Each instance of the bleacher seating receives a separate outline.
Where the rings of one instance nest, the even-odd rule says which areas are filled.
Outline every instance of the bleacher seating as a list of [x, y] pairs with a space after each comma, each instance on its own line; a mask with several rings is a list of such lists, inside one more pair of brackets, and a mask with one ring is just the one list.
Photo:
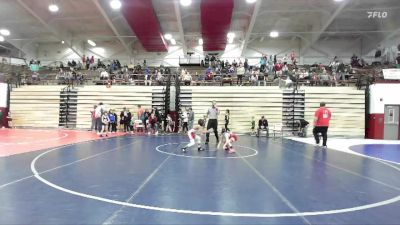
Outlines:
[[145, 108], [151, 108], [152, 100], [152, 88], [144, 86], [112, 86], [110, 89], [105, 86], [86, 86], [78, 89], [77, 126], [77, 128], [86, 129], [90, 128], [91, 122], [91, 117], [90, 112], [93, 108], [94, 105], [98, 105], [100, 101], [105, 105], [107, 109], [115, 109], [119, 117], [119, 115], [121, 110], [125, 107], [129, 109], [134, 116], [137, 112], [137, 105], [141, 105]]
[[259, 118], [263, 115], [265, 115], [270, 124], [278, 123], [282, 123], [282, 91], [276, 87], [239, 87], [235, 86], [231, 87], [226, 86], [224, 87], [186, 87], [182, 89], [191, 89], [192, 93], [192, 99], [193, 109], [196, 116], [196, 120], [201, 118], [206, 114], [207, 110], [211, 105], [211, 100], [216, 100], [221, 113], [219, 117], [219, 128], [224, 127], [224, 117], [226, 109], [230, 109], [230, 123], [228, 127], [234, 132], [245, 133], [250, 132], [251, 126], [251, 117], [254, 116], [257, 124]]
[[45, 86], [24, 86], [20, 88], [14, 88], [11, 93], [10, 100], [10, 109], [12, 114], [13, 122], [13, 127], [34, 127], [57, 128], [59, 121], [60, 93], [62, 86], [52, 86], [49, 85]]
[[[181, 92], [191, 93], [191, 102], [196, 121], [204, 116], [211, 104], [211, 100], [216, 100], [221, 112], [219, 119], [219, 128], [223, 127], [225, 110], [230, 108], [231, 114], [229, 127], [234, 131], [240, 133], [249, 133], [251, 126], [251, 117], [254, 116], [257, 124], [259, 118], [263, 115], [268, 119], [270, 126], [282, 123], [282, 90], [277, 87], [245, 87], [229, 86], [221, 87], [199, 86], [187, 86], [181, 88]], [[333, 115], [329, 135], [360, 136], [364, 135], [365, 100], [364, 91], [360, 91], [353, 87], [337, 87], [333, 88], [319, 87], [300, 87], [305, 90], [306, 107], [305, 118], [312, 124], [314, 112], [323, 100], [332, 111]], [[61, 86], [25, 86], [13, 90], [11, 96], [11, 110], [15, 126], [34, 127], [58, 127], [60, 94]], [[109, 88], [102, 86], [87, 86], [78, 88], [77, 119], [77, 128], [86, 129], [90, 128], [91, 121], [90, 112], [95, 104], [103, 102], [108, 109], [115, 109], [118, 114], [126, 105], [135, 116], [138, 103], [145, 108], [151, 108], [152, 102], [152, 94], [155, 87], [143, 86], [113, 86]]]
[[[332, 112], [332, 116], [331, 125], [328, 131], [329, 135], [358, 136], [364, 136], [365, 118], [365, 91], [357, 90], [353, 87], [338, 87], [334, 88], [312, 87], [303, 87], [306, 92], [306, 110], [305, 115], [306, 119], [312, 124], [315, 110], [319, 107], [319, 103], [322, 101], [326, 102], [327, 106]], [[312, 125], [308, 133], [311, 134]]]

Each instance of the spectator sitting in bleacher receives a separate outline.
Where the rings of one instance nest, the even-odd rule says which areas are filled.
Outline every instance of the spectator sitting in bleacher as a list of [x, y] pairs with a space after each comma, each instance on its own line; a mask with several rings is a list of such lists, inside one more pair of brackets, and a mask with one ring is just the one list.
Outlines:
[[221, 81], [221, 75], [222, 77], [221, 69], [220, 68], [216, 68], [216, 72], [214, 77], [214, 81], [218, 82]]
[[228, 69], [228, 73], [231, 75], [235, 73], [235, 69], [234, 66], [230, 65], [232, 66], [227, 67], [230, 69]]
[[163, 85], [164, 81], [164, 77], [161, 72], [162, 71], [157, 71], [156, 69], [156, 75], [157, 73], [156, 80], [158, 85]]
[[105, 70], [103, 70], [100, 74], [100, 80], [108, 80], [109, 78], [109, 73]]
[[242, 86], [242, 82], [244, 74], [245, 74], [245, 70], [243, 66], [244, 65], [240, 65], [237, 69], [237, 84], [238, 86]]
[[283, 65], [280, 60], [279, 62], [275, 64], [274, 69], [277, 76], [283, 75], [282, 74]]
[[197, 71], [195, 76], [197, 77], [197, 81], [204, 81], [205, 79], [205, 75], [201, 74], [198, 74]]
[[234, 58], [234, 61], [232, 62], [232, 66], [236, 68], [237, 66], [238, 68], [238, 64]]
[[210, 72], [208, 73], [207, 73], [204, 79], [204, 80], [208, 81], [212, 81], [214, 76], [213, 73], [214, 72]]
[[228, 60], [226, 60], [225, 63], [225, 68], [229, 68], [231, 66]]
[[181, 71], [180, 78], [182, 81], [187, 71], [185, 70], [187, 69], [182, 69]]
[[314, 73], [311, 78], [310, 81], [310, 85], [313, 86], [319, 85], [320, 81], [320, 80], [319, 76], [315, 73]]
[[293, 86], [293, 81], [291, 80], [289, 75], [287, 76], [286, 77], [285, 84], [285, 88], [292, 88]]
[[213, 80], [213, 71], [212, 67], [208, 67], [205, 72], [204, 80], [208, 81], [209, 80]]
[[320, 76], [320, 82], [323, 86], [327, 86], [331, 85], [331, 81], [329, 76], [325, 68], [323, 68], [323, 70]]
[[146, 66], [145, 73], [145, 86], [149, 85], [150, 87], [152, 83], [152, 77], [150, 69], [147, 67]]
[[192, 81], [192, 77], [190, 73], [188, 72], [187, 71], [185, 75], [184, 75], [183, 79], [185, 86], [190, 86]]
[[251, 86], [257, 86], [258, 82], [258, 77], [255, 71], [253, 71], [250, 78]]
[[351, 58], [351, 65], [352, 67], [356, 67], [358, 68], [362, 67], [362, 65], [359, 58], [354, 53], [353, 56]]
[[256, 69], [255, 71], [257, 78], [257, 85], [260, 86], [261, 86], [261, 84], [262, 82], [265, 87], [266, 84], [265, 83], [267, 78], [263, 72], [258, 72]]
[[282, 74], [284, 75], [288, 75], [289, 74], [289, 70], [288, 67], [287, 62], [284, 62], [282, 68]]

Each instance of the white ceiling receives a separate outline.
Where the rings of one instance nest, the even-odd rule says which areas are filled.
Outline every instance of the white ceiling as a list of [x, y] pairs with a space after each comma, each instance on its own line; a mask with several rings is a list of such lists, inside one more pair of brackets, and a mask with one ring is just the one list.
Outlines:
[[[235, 5], [231, 28], [236, 34], [238, 42], [246, 40], [246, 32], [250, 32], [247, 42], [257, 41], [263, 37], [268, 38], [270, 30], [279, 30], [282, 38], [301, 38], [308, 41], [311, 45], [320, 39], [328, 37], [365, 36], [379, 43], [385, 36], [400, 33], [400, 0], [346, 0], [340, 3], [332, 0], [260, 0], [258, 14], [254, 15], [253, 5], [247, 4], [245, 0], [235, 0]], [[10, 43], [19, 46], [24, 46], [20, 43], [54, 43], [64, 39], [69, 44], [84, 43], [88, 38], [100, 43], [104, 43], [128, 51], [142, 48], [120, 12], [111, 10], [107, 0], [0, 0], [0, 28], [6, 28], [10, 30], [12, 35], [6, 38]], [[194, 47], [201, 36], [200, 9], [200, 0], [193, 0], [193, 4], [188, 7], [181, 7], [176, 0], [152, 0], [156, 14], [164, 33], [171, 33], [180, 45], [184, 45], [188, 48]], [[384, 19], [368, 19], [367, 11], [383, 11], [388, 12], [388, 17]], [[50, 2], [56, 2], [61, 9], [57, 14], [51, 14], [47, 9]], [[254, 27], [249, 26], [253, 16], [255, 19]], [[94, 3], [98, 1], [98, 6]]]

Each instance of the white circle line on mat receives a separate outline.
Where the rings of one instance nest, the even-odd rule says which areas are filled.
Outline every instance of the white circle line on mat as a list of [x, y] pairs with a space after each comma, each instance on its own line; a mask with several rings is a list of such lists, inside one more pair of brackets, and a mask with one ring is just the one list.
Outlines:
[[[239, 159], [251, 157], [256, 156], [258, 153], [259, 152], [255, 149], [244, 146], [236, 145], [236, 146], [247, 149], [251, 150], [255, 153], [249, 154], [251, 155], [239, 156], [229, 156], [225, 157], [209, 156], [194, 156], [181, 154], [177, 154], [160, 150], [160, 146], [161, 147], [169, 145], [175, 145], [175, 144], [179, 146], [180, 145], [184, 143], [168, 143], [166, 144], [160, 145], [156, 147], [156, 151], [160, 152], [160, 153], [174, 156], [187, 158], [204, 159]], [[219, 150], [213, 150], [209, 152], [216, 152]], [[234, 155], [232, 154], [231, 154], [229, 155]]]
[[[60, 148], [56, 148], [42, 153], [33, 159], [31, 163], [31, 170], [35, 178], [47, 185], [57, 190], [77, 196], [85, 198], [118, 205], [135, 208], [142, 209], [164, 212], [168, 212], [173, 213], [194, 215], [217, 216], [238, 217], [261, 218], [271, 218], [294, 217], [315, 216], [336, 214], [354, 212], [383, 206], [395, 203], [400, 201], [400, 195], [390, 199], [370, 204], [355, 207], [331, 210], [321, 211], [302, 212], [290, 213], [239, 213], [233, 212], [211, 211], [202, 211], [179, 209], [161, 207], [130, 203], [121, 201], [114, 200], [93, 195], [83, 193], [65, 188], [51, 182], [40, 176], [39, 172], [36, 169], [36, 162], [42, 157], [50, 152], [58, 150]], [[392, 168], [400, 172], [400, 169], [396, 167], [390, 167]], [[380, 163], [383, 163], [378, 160], [374, 160]]]

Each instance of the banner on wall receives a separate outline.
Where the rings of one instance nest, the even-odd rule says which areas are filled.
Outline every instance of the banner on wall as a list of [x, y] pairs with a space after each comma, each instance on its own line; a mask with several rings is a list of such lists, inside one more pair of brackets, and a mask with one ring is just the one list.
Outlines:
[[3, 108], [7, 108], [8, 86], [6, 83], [0, 83], [0, 107]]
[[400, 80], [400, 69], [383, 69], [383, 71], [384, 79], [391, 80]]

